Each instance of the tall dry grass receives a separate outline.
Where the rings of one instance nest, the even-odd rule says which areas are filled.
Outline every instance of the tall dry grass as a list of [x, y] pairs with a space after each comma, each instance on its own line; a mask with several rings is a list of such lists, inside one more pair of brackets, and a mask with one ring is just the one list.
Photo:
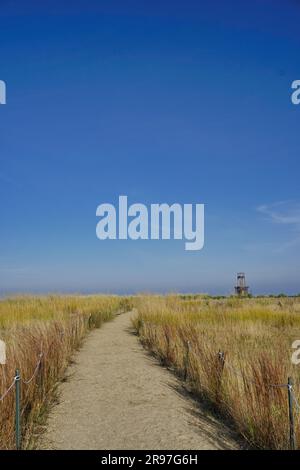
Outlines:
[[[291, 346], [293, 341], [300, 338], [300, 299], [229, 299], [215, 300], [204, 298], [185, 300], [176, 296], [162, 297], [140, 297], [136, 302], [138, 312], [134, 320], [134, 325], [143, 344], [150, 350], [165, 364], [174, 368], [182, 377], [186, 376], [194, 392], [211, 403], [218, 412], [230, 418], [239, 432], [253, 445], [266, 449], [289, 449], [289, 429], [287, 388], [273, 387], [269, 385], [287, 383], [288, 376], [292, 376], [296, 382], [294, 387], [296, 399], [300, 402], [300, 366], [293, 365], [291, 361], [292, 350]], [[300, 413], [295, 414], [298, 447], [300, 445]], [[224, 352], [225, 362], [219, 356], [219, 351]]]
[[[7, 360], [5, 365], [0, 365], [0, 398], [14, 378], [17, 367], [21, 372], [21, 380], [26, 381], [36, 372], [32, 381], [28, 384], [21, 383], [21, 405], [22, 445], [23, 449], [31, 446], [38, 423], [43, 420], [46, 408], [54, 393], [57, 382], [62, 378], [73, 351], [78, 348], [85, 334], [91, 329], [100, 327], [103, 322], [112, 319], [116, 312], [130, 308], [130, 303], [128, 299], [115, 296], [50, 296], [48, 297], [19, 297], [0, 301], [0, 338], [6, 342], [7, 350]], [[0, 403], [0, 449], [13, 449], [15, 445], [15, 428], [14, 423], [15, 403], [14, 388]]]

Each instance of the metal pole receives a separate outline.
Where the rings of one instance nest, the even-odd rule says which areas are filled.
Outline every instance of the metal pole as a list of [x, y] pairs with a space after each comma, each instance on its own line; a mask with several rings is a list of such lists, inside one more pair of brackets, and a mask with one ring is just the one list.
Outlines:
[[218, 356], [220, 364], [220, 375], [221, 377], [224, 368], [225, 362], [225, 353], [220, 350], [219, 349]]
[[215, 396], [216, 402], [220, 402], [222, 393], [222, 377], [225, 364], [225, 353], [220, 350], [219, 349], [218, 356], [218, 362], [219, 362], [217, 371], [216, 372], [216, 394]]
[[43, 400], [44, 396], [43, 395], [43, 356], [39, 365], [38, 376], [38, 387], [40, 391], [40, 400]]
[[290, 435], [290, 448], [293, 450], [297, 449], [296, 448], [296, 441], [294, 425], [293, 403], [293, 393], [292, 391], [293, 381], [291, 377], [288, 377], [288, 395], [289, 415]]
[[16, 369], [15, 374], [15, 382], [16, 402], [15, 424], [16, 442], [16, 449], [20, 451], [21, 443], [21, 439], [20, 418], [20, 374], [18, 369]]
[[187, 341], [186, 348], [186, 353], [184, 363], [184, 381], [186, 381], [187, 380], [188, 372], [189, 359], [190, 349], [190, 341]]

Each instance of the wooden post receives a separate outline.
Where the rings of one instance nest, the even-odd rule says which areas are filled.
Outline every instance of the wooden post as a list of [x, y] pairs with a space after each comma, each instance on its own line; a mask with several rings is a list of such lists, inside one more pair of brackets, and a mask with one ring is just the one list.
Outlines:
[[18, 368], [15, 372], [15, 396], [16, 400], [15, 407], [15, 423], [16, 443], [16, 449], [20, 451], [21, 445], [21, 439], [20, 408], [20, 374]]
[[296, 448], [296, 439], [294, 425], [293, 403], [293, 393], [292, 389], [293, 385], [293, 381], [291, 377], [288, 377], [288, 397], [289, 415], [289, 419], [290, 439], [290, 446], [291, 450], [295, 450]]

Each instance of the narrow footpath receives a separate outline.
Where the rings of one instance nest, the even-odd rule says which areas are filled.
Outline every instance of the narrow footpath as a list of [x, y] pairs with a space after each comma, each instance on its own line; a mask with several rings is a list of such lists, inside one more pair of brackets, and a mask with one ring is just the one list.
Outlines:
[[133, 331], [130, 320], [133, 313], [129, 312], [120, 315], [100, 328], [91, 332], [80, 350], [74, 355], [74, 361], [67, 371], [67, 380], [59, 385], [59, 403], [53, 406], [50, 412], [45, 432], [41, 436], [39, 448], [46, 449], [96, 449], [103, 450], [122, 449], [144, 450], [151, 449], [164, 450], [239, 449], [236, 438], [225, 425], [213, 417], [187, 394], [178, 380], [173, 374], [163, 367], [143, 349]]

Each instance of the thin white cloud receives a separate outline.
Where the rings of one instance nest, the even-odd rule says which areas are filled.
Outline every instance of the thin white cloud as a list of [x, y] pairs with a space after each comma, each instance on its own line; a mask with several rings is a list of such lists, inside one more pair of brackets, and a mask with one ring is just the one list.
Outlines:
[[253, 248], [258, 247], [265, 249], [270, 249], [274, 253], [282, 253], [294, 248], [294, 249], [300, 245], [300, 203], [296, 201], [292, 201], [281, 201], [270, 204], [264, 204], [257, 207], [256, 209], [260, 214], [264, 215], [267, 222], [288, 227], [293, 231], [286, 232], [289, 234], [293, 233], [292, 237], [280, 243], [273, 241], [266, 242], [264, 245], [258, 242], [257, 246], [255, 245], [251, 245], [244, 248], [254, 251]]
[[267, 220], [277, 224], [282, 224], [294, 226], [298, 230], [300, 230], [300, 203], [292, 201], [283, 201], [268, 205], [264, 204], [257, 207], [257, 211], [266, 216]]

